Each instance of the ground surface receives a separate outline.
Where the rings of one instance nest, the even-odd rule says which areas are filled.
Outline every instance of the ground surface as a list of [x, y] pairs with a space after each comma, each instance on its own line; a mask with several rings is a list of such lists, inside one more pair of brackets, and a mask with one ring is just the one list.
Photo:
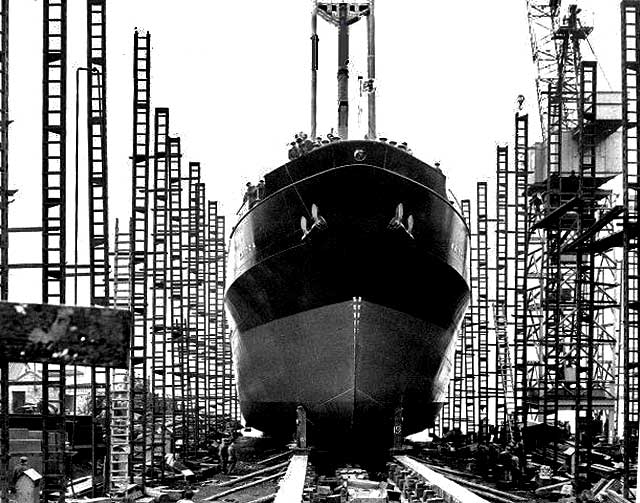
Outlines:
[[[257, 462], [279, 453], [283, 452], [287, 449], [282, 443], [269, 439], [261, 438], [239, 437], [235, 443], [238, 461], [236, 467], [230, 475], [219, 473], [209, 480], [201, 484], [194, 499], [196, 502], [213, 495], [218, 494], [229, 489], [229, 487], [218, 487], [218, 484], [269, 466], [266, 464], [258, 466]], [[272, 480], [239, 492], [230, 494], [214, 501], [219, 501], [227, 503], [246, 503], [267, 495], [275, 493], [277, 489], [277, 480]], [[272, 465], [284, 461], [282, 459], [270, 464]], [[248, 483], [250, 479], [239, 483], [241, 485]]]

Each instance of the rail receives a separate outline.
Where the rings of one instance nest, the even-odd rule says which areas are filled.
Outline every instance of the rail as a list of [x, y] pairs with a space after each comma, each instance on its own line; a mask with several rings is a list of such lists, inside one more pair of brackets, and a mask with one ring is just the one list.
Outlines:
[[302, 496], [304, 488], [308, 462], [308, 456], [305, 454], [295, 454], [291, 459], [285, 475], [280, 483], [280, 486], [275, 498], [274, 503], [289, 503], [302, 500]]
[[407, 456], [394, 456], [395, 461], [401, 465], [409, 471], [407, 475], [412, 478], [417, 479], [421, 478], [445, 501], [449, 503], [488, 503], [488, 500], [481, 498], [469, 490], [461, 486], [442, 475], [428, 468], [421, 463]]

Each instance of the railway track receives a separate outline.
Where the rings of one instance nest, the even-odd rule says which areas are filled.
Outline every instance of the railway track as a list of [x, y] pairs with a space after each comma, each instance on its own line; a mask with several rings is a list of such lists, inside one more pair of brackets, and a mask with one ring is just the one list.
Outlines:
[[302, 495], [307, 465], [307, 455], [293, 455], [288, 452], [276, 455], [256, 463], [259, 469], [253, 471], [222, 482], [209, 484], [201, 489], [202, 496], [196, 500], [209, 502], [224, 501], [233, 501], [239, 503], [265, 503], [271, 501], [295, 501], [295, 494]]

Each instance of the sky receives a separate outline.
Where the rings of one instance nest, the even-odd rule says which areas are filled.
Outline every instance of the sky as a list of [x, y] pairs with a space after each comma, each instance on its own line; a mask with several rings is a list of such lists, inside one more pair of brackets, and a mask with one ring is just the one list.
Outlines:
[[[122, 228], [130, 215], [130, 201], [133, 31], [136, 27], [152, 33], [152, 107], [170, 107], [170, 133], [182, 137], [183, 162], [200, 161], [209, 200], [219, 200], [231, 226], [247, 181], [255, 181], [287, 160], [287, 146], [296, 131], [309, 130], [311, 0], [294, 0], [226, 2], [205, 0], [108, 0], [108, 139], [111, 218], [120, 218]], [[535, 92], [535, 68], [532, 62], [525, 0], [461, 0], [454, 2], [433, 2], [422, 0], [376, 0], [378, 135], [407, 142], [416, 156], [429, 163], [439, 162], [457, 199], [473, 198], [476, 181], [493, 179], [496, 145], [512, 141], [516, 96], [522, 94], [532, 118], [532, 142], [539, 137]], [[10, 226], [40, 226], [42, 0], [20, 0], [11, 2], [10, 75], [10, 186], [19, 190], [10, 209]], [[619, 1], [585, 0], [578, 2], [596, 29], [589, 39], [600, 61], [603, 88], [619, 89]], [[337, 52], [336, 29], [319, 20], [320, 52], [318, 133], [327, 133], [337, 122], [336, 73]], [[69, 35], [68, 198], [73, 195], [75, 68], [85, 65], [85, 0], [69, 0]], [[40, 280], [37, 271], [12, 273], [10, 300], [40, 302]], [[350, 69], [353, 82], [366, 73], [366, 24], [362, 21], [352, 27]], [[11, 262], [40, 262], [41, 256], [39, 237], [12, 234]], [[351, 138], [363, 138], [366, 125], [366, 111], [359, 120], [357, 93], [351, 88]], [[86, 236], [86, 181], [80, 176], [80, 235]], [[81, 171], [86, 169], [84, 126], [81, 118], [79, 150]], [[86, 263], [87, 243], [81, 236], [79, 262]], [[588, 47], [584, 47], [585, 59], [591, 59]], [[83, 86], [79, 106], [84, 111]]]

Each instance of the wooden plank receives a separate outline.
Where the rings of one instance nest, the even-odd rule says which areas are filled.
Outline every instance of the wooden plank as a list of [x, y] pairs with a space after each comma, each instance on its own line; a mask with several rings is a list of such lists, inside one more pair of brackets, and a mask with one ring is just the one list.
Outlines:
[[308, 459], [307, 455], [296, 454], [291, 459], [287, 471], [282, 480], [278, 491], [275, 498], [274, 503], [290, 503], [302, 501], [302, 497], [305, 481]]
[[444, 497], [445, 501], [452, 503], [488, 503], [488, 500], [481, 498], [469, 490], [448, 479], [444, 476], [428, 468], [419, 462], [407, 456], [396, 456], [395, 460], [404, 466], [414, 471], [432, 485], [441, 490], [446, 497]]

